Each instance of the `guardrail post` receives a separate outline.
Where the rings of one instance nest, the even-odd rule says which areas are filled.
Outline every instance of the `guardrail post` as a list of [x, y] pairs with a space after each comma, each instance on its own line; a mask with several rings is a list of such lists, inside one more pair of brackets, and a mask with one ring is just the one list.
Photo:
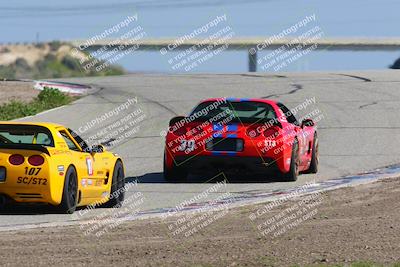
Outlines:
[[248, 48], [248, 71], [251, 72], [256, 72], [257, 70], [257, 52], [254, 48], [250, 48], [249, 50]]

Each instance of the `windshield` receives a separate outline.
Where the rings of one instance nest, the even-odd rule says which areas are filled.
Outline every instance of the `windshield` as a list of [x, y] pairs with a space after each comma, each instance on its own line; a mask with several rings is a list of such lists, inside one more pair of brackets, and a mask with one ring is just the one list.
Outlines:
[[29, 125], [0, 125], [0, 147], [2, 143], [3, 144], [35, 144], [49, 146], [54, 146], [53, 138], [50, 132], [47, 128], [41, 126]]
[[199, 104], [192, 112], [189, 116], [193, 116], [197, 120], [209, 120], [216, 121], [229, 120], [233, 122], [237, 122], [252, 123], [266, 121], [276, 119], [276, 114], [272, 106], [266, 103], [261, 102], [245, 101], [230, 101], [222, 102], [212, 101], [208, 101]]

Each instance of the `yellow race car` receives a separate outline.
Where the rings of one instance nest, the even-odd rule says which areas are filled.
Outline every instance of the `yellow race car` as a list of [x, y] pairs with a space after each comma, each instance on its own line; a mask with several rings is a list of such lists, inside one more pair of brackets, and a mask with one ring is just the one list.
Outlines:
[[78, 206], [99, 205], [110, 207], [120, 207], [124, 199], [125, 187], [124, 167], [122, 159], [116, 154], [106, 151], [102, 145], [88, 146], [86, 142], [72, 130], [60, 125], [49, 123], [0, 122], [0, 206], [3, 207], [13, 202], [32, 203], [45, 203], [55, 206], [63, 213], [73, 213]]

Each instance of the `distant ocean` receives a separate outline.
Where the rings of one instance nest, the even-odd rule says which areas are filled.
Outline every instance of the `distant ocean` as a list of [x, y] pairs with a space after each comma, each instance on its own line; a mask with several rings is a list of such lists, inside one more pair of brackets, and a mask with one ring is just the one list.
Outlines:
[[[270, 36], [275, 35], [297, 23], [306, 17], [315, 14], [315, 19], [312, 23], [320, 28], [324, 37], [400, 37], [400, 15], [400, 0], [351, 0], [324, 1], [316, 0], [200, 0], [154, 0], [112, 1], [104, 0], [68, 1], [38, 0], [30, 1], [16, 0], [0, 3], [0, 43], [31, 42], [57, 40], [86, 40], [101, 33], [124, 20], [127, 16], [138, 15], [137, 19], [125, 28], [108, 36], [117, 38], [135, 27], [140, 26], [148, 38], [169, 37], [178, 39], [190, 34], [219, 16], [226, 15], [226, 20], [206, 32], [197, 32], [196, 37], [206, 38], [224, 28], [229, 27], [236, 37]], [[400, 57], [400, 51], [390, 52], [313, 51], [284, 67], [280, 71], [364, 70], [371, 69], [385, 69]], [[183, 69], [173, 69], [168, 59], [180, 53], [171, 51], [169, 57], [162, 56], [158, 51], [136, 51], [131, 54], [123, 57], [116, 62], [132, 72], [187, 72]], [[188, 72], [246, 72], [248, 67], [248, 56], [246, 51], [223, 51], [193, 68]], [[312, 24], [287, 36], [298, 36]], [[270, 51], [263, 50], [258, 57], [266, 56]]]

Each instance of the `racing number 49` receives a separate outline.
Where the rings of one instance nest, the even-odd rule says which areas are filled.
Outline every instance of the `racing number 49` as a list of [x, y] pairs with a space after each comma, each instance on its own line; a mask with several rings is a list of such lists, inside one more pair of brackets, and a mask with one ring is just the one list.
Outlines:
[[34, 176], [38, 175], [41, 169], [42, 168], [37, 168], [33, 167], [31, 168], [25, 167], [25, 174], [28, 175], [36, 175]]

